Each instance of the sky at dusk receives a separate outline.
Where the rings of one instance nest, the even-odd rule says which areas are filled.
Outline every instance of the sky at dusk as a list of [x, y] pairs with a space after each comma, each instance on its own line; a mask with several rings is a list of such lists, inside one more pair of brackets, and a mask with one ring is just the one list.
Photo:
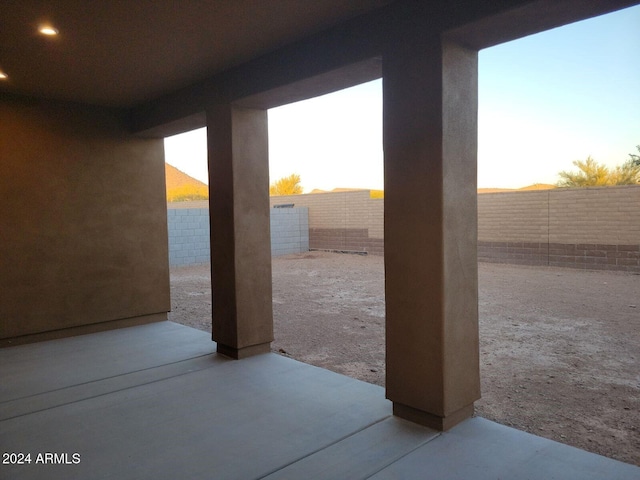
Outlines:
[[[624, 163], [640, 141], [640, 5], [611, 14], [569, 25], [479, 51], [478, 188], [517, 188], [537, 183], [556, 183], [558, 171], [573, 169], [572, 162], [590, 157], [609, 166]], [[300, 173], [305, 193], [317, 188], [327, 190], [339, 187], [383, 189], [382, 114], [382, 80], [377, 80], [350, 89], [269, 110], [269, 149], [271, 182], [293, 173]], [[205, 128], [165, 139], [166, 161], [197, 179], [207, 182], [206, 137]]]

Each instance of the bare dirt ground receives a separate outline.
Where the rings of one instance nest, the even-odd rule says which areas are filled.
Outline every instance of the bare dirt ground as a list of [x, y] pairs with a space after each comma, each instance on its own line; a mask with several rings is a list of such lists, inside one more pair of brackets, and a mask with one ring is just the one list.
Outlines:
[[[479, 267], [480, 342], [482, 399], [476, 403], [476, 414], [500, 423], [619, 460], [640, 465], [640, 275], [611, 272], [584, 271], [549, 267], [530, 267], [481, 263]], [[273, 258], [273, 290], [275, 337], [272, 350], [296, 359], [379, 385], [384, 385], [384, 286], [382, 257], [311, 252], [304, 254]], [[210, 332], [211, 302], [209, 266], [174, 268], [171, 273], [172, 305], [170, 320]]]

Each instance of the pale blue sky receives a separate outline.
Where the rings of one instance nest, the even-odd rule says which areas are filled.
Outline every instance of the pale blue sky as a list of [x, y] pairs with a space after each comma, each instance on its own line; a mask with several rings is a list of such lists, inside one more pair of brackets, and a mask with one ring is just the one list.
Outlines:
[[[479, 114], [478, 187], [518, 188], [535, 183], [556, 183], [559, 170], [572, 169], [572, 161], [585, 159], [589, 155], [610, 166], [624, 162], [640, 141], [640, 5], [622, 11], [577, 23], [483, 50], [479, 54]], [[295, 172], [300, 174], [305, 192], [318, 188], [327, 190], [339, 187], [383, 189], [382, 134], [382, 88], [379, 80], [332, 94], [269, 110], [269, 148], [271, 181]], [[167, 139], [165, 143], [167, 162], [201, 180], [206, 181], [206, 134], [203, 129]]]

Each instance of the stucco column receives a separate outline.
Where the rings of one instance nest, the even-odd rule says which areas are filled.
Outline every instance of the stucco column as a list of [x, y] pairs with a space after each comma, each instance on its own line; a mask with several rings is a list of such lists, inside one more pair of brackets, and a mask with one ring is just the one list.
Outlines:
[[478, 328], [477, 265], [476, 241], [477, 235], [476, 152], [477, 148], [477, 52], [443, 42], [439, 35], [430, 35], [426, 26], [413, 31], [402, 31], [388, 48], [383, 58], [385, 205], [385, 270], [386, 286], [387, 398], [393, 401], [395, 415], [435, 428], [445, 430], [473, 414], [473, 402], [480, 398]]
[[210, 196], [211, 260], [213, 303], [213, 335], [219, 353], [235, 358], [240, 358], [269, 351], [273, 333], [271, 260], [270, 243], [267, 112], [263, 110], [244, 109], [227, 104], [213, 106], [207, 110], [208, 148]]

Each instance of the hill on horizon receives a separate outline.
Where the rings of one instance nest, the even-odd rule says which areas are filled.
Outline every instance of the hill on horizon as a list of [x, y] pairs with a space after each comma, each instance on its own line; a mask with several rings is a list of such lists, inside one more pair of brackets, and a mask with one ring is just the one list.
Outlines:
[[533, 184], [528, 186], [519, 188], [478, 188], [478, 194], [489, 193], [512, 192], [530, 191], [543, 190], [548, 190], [558, 188], [554, 185], [548, 184]]
[[204, 183], [192, 177], [173, 166], [165, 162], [166, 194], [168, 202], [190, 201], [197, 200], [204, 200], [208, 199], [208, 186]]
[[[478, 188], [477, 190], [478, 194], [490, 193], [511, 192], [536, 191], [539, 190], [548, 190], [558, 188], [554, 185], [548, 184], [533, 184], [531, 185], [519, 188]], [[364, 190], [370, 190], [372, 198], [384, 198], [384, 190], [355, 188], [335, 188], [331, 190], [313, 189], [309, 194], [327, 193], [344, 192]]]

